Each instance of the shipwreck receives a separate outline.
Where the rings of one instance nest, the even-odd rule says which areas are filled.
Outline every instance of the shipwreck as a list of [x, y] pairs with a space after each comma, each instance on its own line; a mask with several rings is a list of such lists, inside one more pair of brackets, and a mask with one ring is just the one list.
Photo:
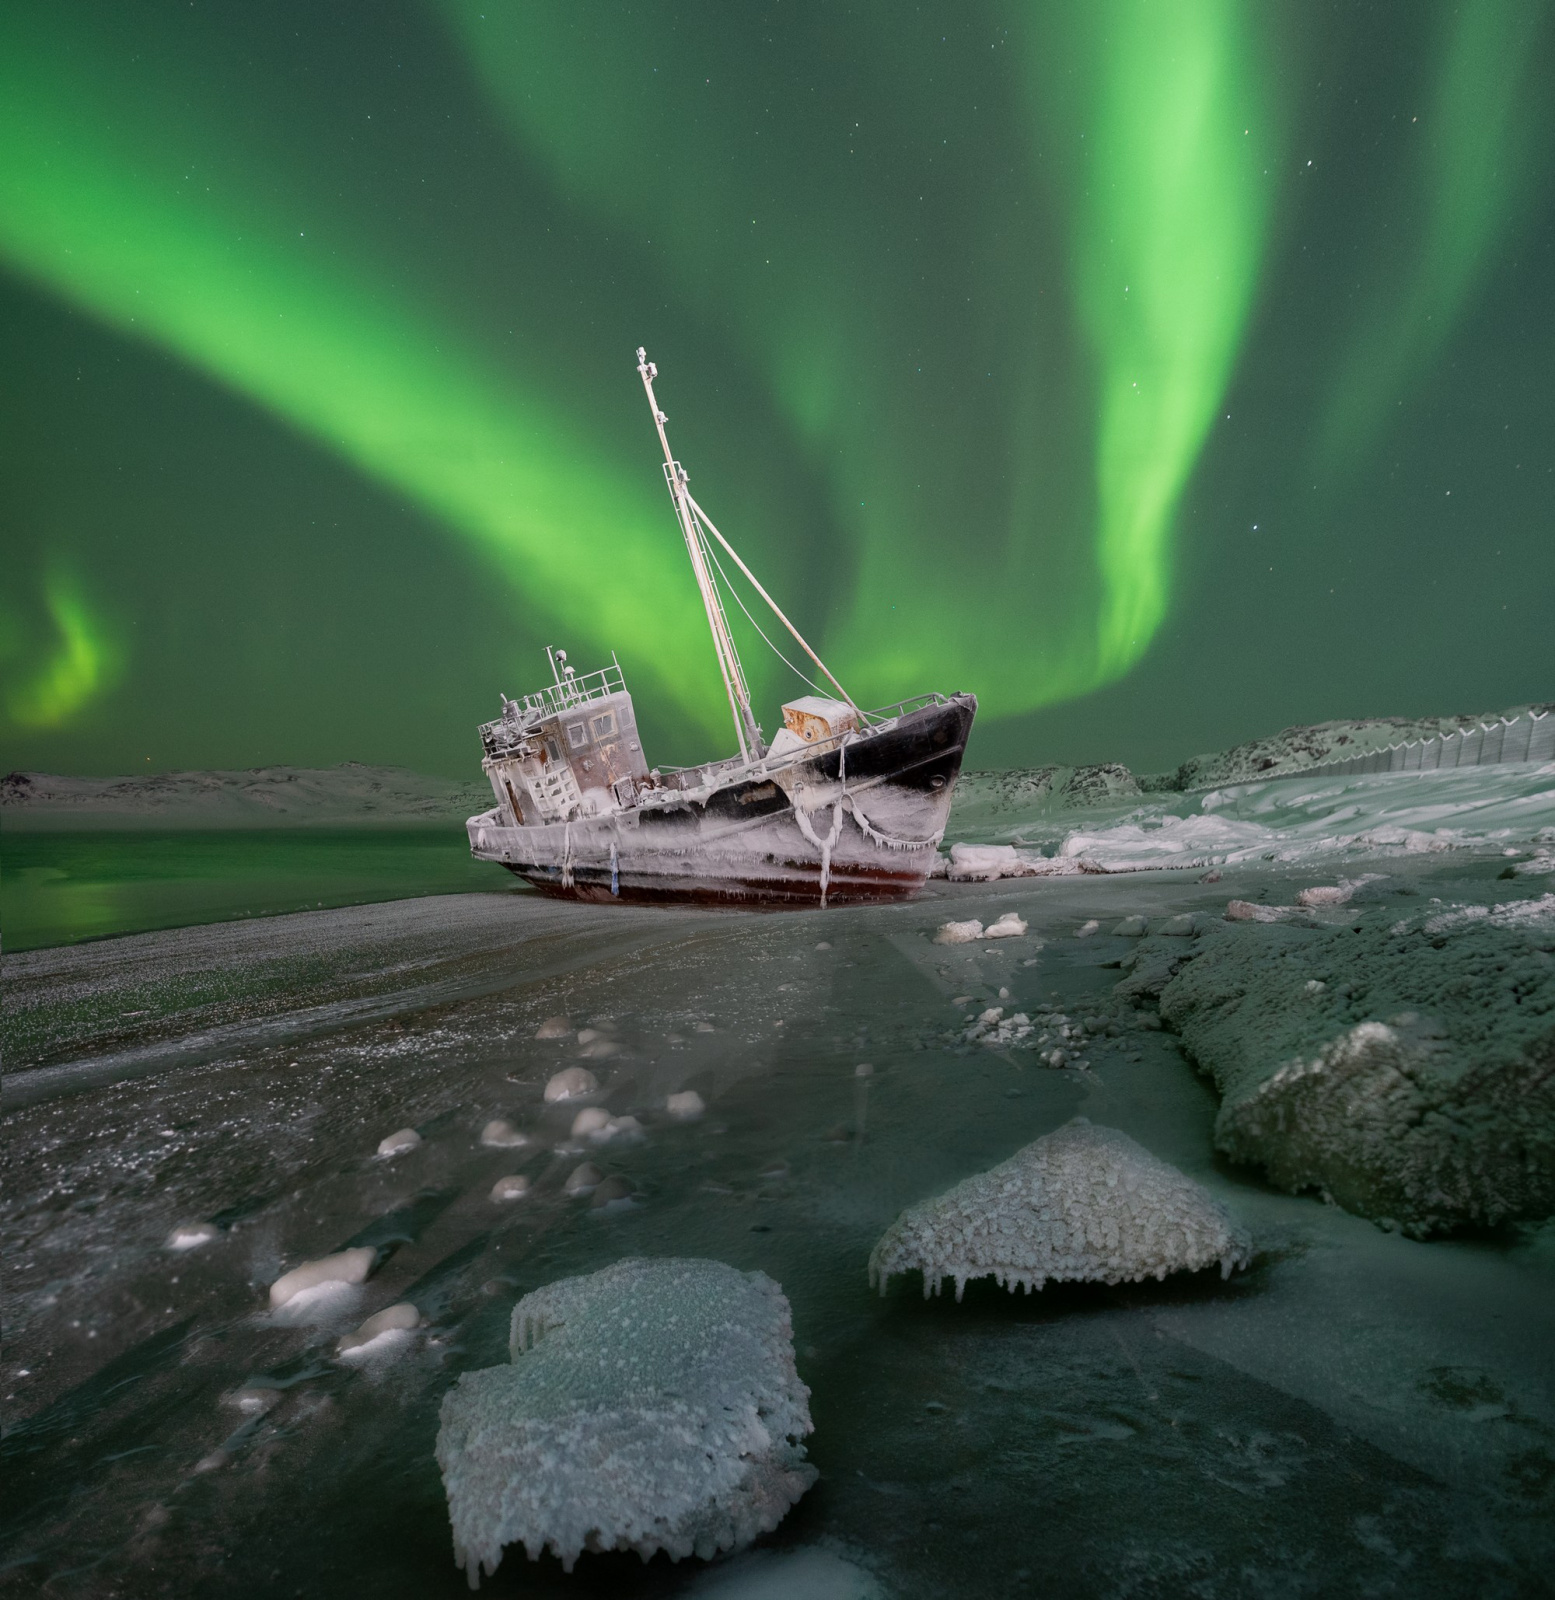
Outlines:
[[[466, 824], [474, 856], [498, 863], [548, 894], [594, 901], [721, 904], [777, 908], [901, 899], [916, 893], [934, 866], [976, 708], [974, 695], [930, 693], [877, 710], [862, 711], [690, 495], [688, 474], [672, 453], [653, 385], [658, 371], [639, 348], [638, 366], [664, 455], [664, 477], [702, 599], [733, 723], [737, 754], [689, 768], [649, 768], [619, 661], [580, 675], [561, 649], [547, 648], [553, 682], [516, 700], [503, 696], [502, 715], [479, 730], [495, 805]], [[758, 723], [722, 599], [726, 589], [770, 646], [722, 567], [721, 549], [825, 681], [817, 684], [771, 647], [814, 692], [782, 705], [783, 725], [768, 744]]]

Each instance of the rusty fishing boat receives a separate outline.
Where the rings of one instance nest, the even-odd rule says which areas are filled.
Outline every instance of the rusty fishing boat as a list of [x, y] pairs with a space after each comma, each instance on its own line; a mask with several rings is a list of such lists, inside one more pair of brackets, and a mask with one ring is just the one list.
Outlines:
[[[561, 649], [547, 648], [553, 682], [516, 700], [504, 695], [502, 715], [479, 729], [495, 806], [466, 824], [473, 855], [502, 865], [547, 894], [599, 902], [694, 903], [783, 908], [902, 899], [920, 889], [936, 860], [976, 708], [974, 695], [931, 693], [871, 712], [862, 711], [691, 496], [687, 473], [672, 453], [654, 389], [657, 367], [638, 349], [638, 367], [663, 452], [666, 484], [702, 598], [734, 726], [737, 754], [690, 768], [649, 768], [619, 662], [580, 675]], [[767, 644], [813, 692], [783, 704], [783, 726], [765, 743], [723, 605], [726, 590]], [[778, 652], [727, 577], [720, 549], [817, 670], [825, 684], [816, 684]]]

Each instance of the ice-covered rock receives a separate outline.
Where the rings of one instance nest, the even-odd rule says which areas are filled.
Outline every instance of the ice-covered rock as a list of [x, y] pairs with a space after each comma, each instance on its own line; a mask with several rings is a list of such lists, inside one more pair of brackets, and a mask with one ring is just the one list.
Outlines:
[[1334, 906], [1346, 903], [1351, 897], [1354, 891], [1354, 884], [1343, 884], [1332, 886], [1313, 886], [1300, 890], [1296, 898], [1298, 906], [1309, 908]]
[[693, 1120], [702, 1116], [706, 1108], [701, 1095], [692, 1089], [670, 1094], [666, 1100], [666, 1110], [669, 1115], [680, 1120]]
[[610, 1113], [601, 1107], [593, 1106], [581, 1109], [574, 1118], [571, 1128], [571, 1136], [575, 1139], [587, 1137], [607, 1128], [611, 1121]]
[[635, 1192], [630, 1182], [619, 1175], [613, 1175], [604, 1179], [594, 1190], [591, 1200], [591, 1209], [600, 1210], [622, 1205], [631, 1200]]
[[1201, 1186], [1149, 1153], [1126, 1134], [1076, 1119], [935, 1199], [908, 1207], [883, 1235], [869, 1258], [869, 1279], [884, 1293], [892, 1275], [921, 1270], [925, 1297], [938, 1292], [943, 1277], [953, 1278], [958, 1301], [969, 1279], [992, 1275], [1003, 1288], [1041, 1289], [1047, 1281], [1092, 1281], [1115, 1284], [1219, 1265], [1224, 1278], [1251, 1259], [1250, 1237]]
[[1124, 918], [1114, 925], [1110, 931], [1113, 937], [1142, 937], [1148, 932], [1148, 922], [1144, 916], [1135, 914]]
[[1216, 1145], [1233, 1159], [1259, 1164], [1281, 1188], [1322, 1190], [1350, 1211], [1396, 1224], [1413, 1234], [1555, 1214], [1555, 916], [1541, 921], [1525, 901], [1499, 907], [1474, 906], [1356, 930], [1294, 924], [1223, 927], [1204, 951], [1162, 987], [1161, 1012], [1223, 1095], [1216, 1125]]
[[1174, 937], [1192, 937], [1195, 932], [1195, 923], [1192, 914], [1178, 914], [1163, 920], [1153, 931], [1159, 936]]
[[529, 1193], [531, 1185], [529, 1178], [522, 1175], [511, 1175], [498, 1179], [490, 1192], [490, 1199], [495, 1202], [504, 1203], [524, 1198]]
[[272, 1309], [281, 1307], [301, 1293], [328, 1284], [355, 1285], [365, 1282], [376, 1263], [377, 1253], [372, 1246], [360, 1246], [342, 1251], [323, 1258], [303, 1263], [273, 1282], [269, 1291], [269, 1302]]
[[583, 1067], [574, 1066], [562, 1070], [552, 1076], [546, 1085], [543, 1097], [547, 1104], [586, 1097], [597, 1092], [598, 1082], [592, 1073]]
[[1228, 902], [1225, 913], [1225, 920], [1232, 922], [1253, 922], [1266, 923], [1289, 922], [1297, 916], [1296, 907], [1274, 906], [1238, 899], [1234, 899]]
[[522, 1543], [532, 1559], [550, 1549], [569, 1571], [582, 1552], [619, 1550], [707, 1558], [748, 1543], [775, 1526], [815, 1479], [800, 1442], [811, 1430], [807, 1391], [795, 1371], [789, 1303], [772, 1279], [709, 1260], [627, 1259], [592, 1275], [562, 1280], [525, 1296], [512, 1314], [511, 1364], [464, 1374], [444, 1399], [436, 1453], [448, 1497], [456, 1560], [475, 1586], [481, 1572], [494, 1573], [506, 1545]]
[[414, 1330], [421, 1325], [421, 1312], [412, 1302], [401, 1302], [390, 1306], [366, 1318], [354, 1333], [342, 1336], [337, 1347], [340, 1354], [346, 1355], [363, 1350], [386, 1335]]
[[1075, 937], [1080, 938], [1089, 938], [1100, 931], [1100, 922], [1095, 919], [1089, 919], [1077, 928]]
[[569, 1175], [564, 1184], [564, 1192], [570, 1195], [578, 1195], [590, 1192], [603, 1181], [604, 1174], [593, 1162], [584, 1162], [577, 1166]]
[[216, 1225], [209, 1222], [182, 1223], [170, 1231], [164, 1246], [171, 1250], [182, 1252], [202, 1247], [220, 1237], [221, 1231]]
[[948, 876], [955, 881], [990, 881], [1005, 877], [1021, 876], [1027, 872], [1027, 867], [1014, 847], [1009, 845], [980, 845], [957, 843], [951, 846]]
[[377, 1156], [384, 1158], [391, 1158], [418, 1147], [423, 1141], [421, 1136], [414, 1128], [405, 1127], [390, 1134], [383, 1138], [377, 1147]]
[[568, 1037], [571, 1032], [571, 1025], [568, 1017], [557, 1015], [545, 1019], [538, 1028], [535, 1037], [540, 1040], [558, 1039]]
[[507, 1119], [497, 1118], [486, 1122], [479, 1139], [483, 1145], [496, 1148], [519, 1148], [529, 1143], [528, 1137], [520, 1131]]
[[982, 922], [976, 919], [962, 921], [951, 921], [941, 925], [935, 936], [934, 943], [947, 945], [974, 942], [984, 936], [984, 930]]
[[1015, 912], [1011, 911], [1004, 914], [985, 929], [983, 937], [987, 939], [995, 939], [1025, 936], [1029, 924]]

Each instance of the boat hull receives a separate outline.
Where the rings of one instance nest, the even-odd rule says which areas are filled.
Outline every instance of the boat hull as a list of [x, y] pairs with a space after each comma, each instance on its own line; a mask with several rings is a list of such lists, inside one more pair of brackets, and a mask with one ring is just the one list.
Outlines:
[[596, 817], [536, 827], [502, 827], [497, 812], [469, 820], [472, 853], [505, 867], [548, 895], [597, 902], [717, 905], [758, 909], [792, 909], [908, 899], [921, 888], [935, 862], [977, 702], [968, 694], [905, 715], [886, 730], [754, 776], [743, 773], [703, 790], [653, 796], [645, 804]]

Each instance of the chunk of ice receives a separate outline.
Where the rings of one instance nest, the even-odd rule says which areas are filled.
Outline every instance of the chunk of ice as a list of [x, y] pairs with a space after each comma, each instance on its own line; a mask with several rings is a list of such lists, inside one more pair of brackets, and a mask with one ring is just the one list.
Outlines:
[[414, 1128], [406, 1127], [392, 1133], [381, 1140], [377, 1148], [377, 1155], [382, 1158], [391, 1158], [418, 1147], [423, 1141], [421, 1136]]
[[376, 1262], [377, 1252], [372, 1246], [360, 1246], [304, 1263], [278, 1278], [270, 1287], [269, 1300], [271, 1308], [279, 1308], [303, 1292], [328, 1284], [356, 1285], [366, 1281]]
[[705, 1110], [705, 1105], [700, 1094], [692, 1089], [670, 1094], [666, 1100], [666, 1110], [670, 1116], [683, 1120], [693, 1120], [702, 1116]]
[[562, 1070], [551, 1077], [544, 1090], [544, 1099], [546, 1103], [562, 1102], [573, 1099], [583, 1098], [598, 1092], [598, 1083], [594, 1075], [585, 1068], [574, 1066]]
[[1250, 1237], [1202, 1187], [1152, 1155], [1124, 1133], [1075, 1119], [992, 1169], [964, 1181], [938, 1198], [907, 1208], [879, 1240], [869, 1260], [869, 1278], [884, 1293], [891, 1276], [914, 1269], [922, 1271], [925, 1297], [938, 1292], [943, 1277], [953, 1278], [958, 1302], [968, 1279], [991, 1275], [1005, 1288], [1041, 1289], [1047, 1281], [1081, 1280], [1116, 1284], [1219, 1264], [1224, 1278], [1251, 1259]]
[[941, 925], [936, 934], [934, 943], [945, 945], [975, 942], [983, 936], [983, 925], [980, 920], [974, 919], [960, 922], [951, 921]]
[[807, 1391], [795, 1371], [789, 1306], [778, 1285], [760, 1272], [744, 1273], [716, 1261], [626, 1259], [590, 1276], [562, 1280], [525, 1296], [513, 1313], [510, 1365], [465, 1373], [443, 1401], [436, 1453], [448, 1497], [456, 1561], [476, 1585], [481, 1572], [494, 1573], [506, 1545], [522, 1542], [532, 1559], [550, 1549], [569, 1571], [583, 1550], [709, 1558], [771, 1531], [815, 1479], [800, 1442], [811, 1430]]

